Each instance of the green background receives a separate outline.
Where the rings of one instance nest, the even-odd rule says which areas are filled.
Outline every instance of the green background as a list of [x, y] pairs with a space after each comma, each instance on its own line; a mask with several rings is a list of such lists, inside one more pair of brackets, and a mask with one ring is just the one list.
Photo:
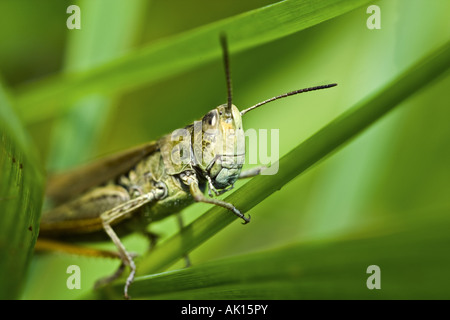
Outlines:
[[[252, 222], [244, 227], [235, 221], [190, 254], [193, 266], [211, 265], [233, 270], [265, 264], [290, 276], [280, 280], [276, 274], [265, 274], [267, 283], [246, 296], [218, 290], [211, 298], [384, 298], [407, 299], [448, 298], [450, 281], [448, 268], [450, 189], [450, 78], [448, 74], [413, 96], [343, 148], [295, 179], [251, 210]], [[175, 41], [178, 35], [265, 6], [276, 2], [267, 0], [235, 1], [98, 1], [43, 1], [7, 0], [0, 2], [0, 73], [18, 116], [39, 152], [40, 162], [49, 172], [61, 170], [156, 138], [201, 117], [209, 110], [226, 101], [226, 91], [218, 35], [214, 59], [209, 53], [198, 57], [193, 67], [181, 65], [181, 70], [162, 70], [151, 83], [130, 84], [125, 90], [78, 93], [56, 102], [50, 99], [35, 105], [20, 99], [31, 91], [43, 93], [45, 81], [57, 75], [79, 72], [125, 57], [145, 47]], [[278, 94], [305, 87], [336, 82], [338, 87], [288, 98], [267, 105], [244, 116], [244, 129], [279, 129], [281, 157], [353, 105], [374, 92], [412, 64], [448, 41], [450, 37], [450, 3], [445, 0], [384, 0], [366, 4], [354, 10], [299, 32], [276, 35], [265, 41], [233, 48], [233, 34], [229, 35], [234, 104], [242, 109]], [[97, 278], [113, 273], [118, 264], [114, 261], [58, 254], [34, 255], [24, 276], [20, 299], [74, 299], [88, 296]], [[81, 290], [68, 290], [66, 268], [73, 264], [80, 265], [82, 273]], [[66, 8], [74, 2], [81, 7], [81, 30], [68, 30]], [[381, 9], [381, 30], [369, 30], [366, 26], [368, 4], [377, 4]], [[381, 267], [381, 290], [368, 290], [366, 268], [373, 264]], [[150, 227], [161, 236], [161, 241], [176, 232], [176, 218], [169, 218]], [[147, 245], [144, 239], [133, 235], [123, 241], [130, 251], [143, 253]], [[211, 206], [195, 204], [182, 212], [186, 222], [192, 221]], [[158, 298], [202, 297], [200, 287], [193, 295], [167, 294]], [[125, 69], [116, 73], [118, 77], [133, 77]], [[180, 50], [169, 53], [176, 57], [190, 54]], [[290, 266], [299, 265], [299, 272], [290, 272]], [[184, 265], [181, 261], [171, 267], [174, 271]], [[111, 244], [94, 245], [103, 248], [114, 248]], [[244, 257], [257, 257], [248, 263]]]

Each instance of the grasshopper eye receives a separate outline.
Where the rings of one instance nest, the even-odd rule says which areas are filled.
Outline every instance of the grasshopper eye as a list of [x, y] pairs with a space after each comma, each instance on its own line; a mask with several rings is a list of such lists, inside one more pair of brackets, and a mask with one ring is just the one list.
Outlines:
[[210, 112], [204, 116], [203, 121], [203, 123], [209, 126], [215, 126], [217, 122], [217, 117], [216, 112], [212, 111]]

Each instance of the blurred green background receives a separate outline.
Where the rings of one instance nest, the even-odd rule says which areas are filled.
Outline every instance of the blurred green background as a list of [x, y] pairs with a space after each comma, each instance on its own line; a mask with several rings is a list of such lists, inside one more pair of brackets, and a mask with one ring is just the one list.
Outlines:
[[[414, 226], [424, 232], [423, 240], [434, 235], [430, 225], [447, 223], [450, 205], [450, 79], [449, 74], [405, 102], [345, 147], [275, 193], [251, 211], [252, 222], [245, 226], [235, 222], [191, 253], [192, 265], [200, 265], [206, 261], [302, 243], [329, 243], [358, 234], [363, 238], [373, 230], [389, 232]], [[233, 52], [233, 41], [229, 42], [235, 106], [242, 109], [273, 96], [300, 88], [334, 82], [340, 84], [336, 88], [289, 98], [270, 104], [245, 116], [243, 128], [280, 129], [280, 157], [354, 104], [379, 88], [416, 61], [450, 39], [450, 2], [446, 0], [385, 0], [372, 2], [381, 8], [381, 30], [370, 30], [366, 27], [367, 5], [305, 30], [238, 52]], [[0, 4], [0, 73], [13, 98], [35, 81], [61, 73], [85, 70], [118, 58], [142, 47], [170, 39], [180, 33], [277, 2], [268, 0], [226, 1], [160, 1], [68, 1], [42, 0], [38, 4], [25, 0], [2, 0]], [[91, 94], [71, 103], [74, 107], [64, 114], [34, 121], [20, 113], [48, 171], [61, 170], [156, 138], [201, 117], [209, 110], [227, 101], [222, 60], [218, 57], [213, 60], [122, 93]], [[383, 255], [393, 256], [389, 242], [377, 247], [372, 259], [364, 245], [358, 249], [373, 264], [381, 266], [383, 288], [378, 292], [365, 289], [366, 298], [448, 298], [448, 257], [441, 256], [450, 236], [440, 243], [421, 246], [405, 237], [404, 245], [412, 250], [399, 269]], [[95, 280], [114, 271], [117, 266], [115, 261], [58, 254], [35, 255], [31, 262], [22, 299], [76, 299], [91, 291]], [[66, 268], [72, 264], [80, 265], [82, 272], [82, 290], [68, 290]], [[68, 30], [66, 9], [71, 3], [81, 6], [82, 30]], [[150, 227], [164, 239], [176, 231], [176, 218], [169, 218]], [[147, 244], [140, 236], [130, 236], [123, 241], [130, 251], [144, 252]], [[196, 203], [182, 212], [186, 222], [192, 221], [210, 206]], [[397, 295], [389, 295], [390, 270], [406, 277], [395, 281]], [[367, 265], [360, 265], [361, 286], [365, 287]], [[340, 298], [339, 291], [332, 295], [322, 282], [324, 298]], [[406, 276], [408, 265], [414, 266], [420, 273]], [[421, 287], [431, 281], [436, 290], [421, 291]], [[335, 256], [352, 266], [352, 256]], [[113, 249], [110, 244], [95, 245]], [[428, 253], [427, 259], [422, 259], [424, 251]], [[172, 268], [182, 267], [182, 261]]]

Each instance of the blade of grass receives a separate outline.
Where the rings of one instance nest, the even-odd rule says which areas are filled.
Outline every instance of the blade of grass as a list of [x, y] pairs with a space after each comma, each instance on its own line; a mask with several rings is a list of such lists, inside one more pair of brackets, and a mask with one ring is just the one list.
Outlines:
[[65, 112], [70, 106], [69, 102], [86, 94], [99, 93], [119, 93], [181, 73], [212, 60], [220, 56], [219, 34], [223, 32], [227, 33], [232, 52], [243, 50], [286, 36], [346, 13], [369, 2], [365, 0], [356, 0], [352, 1], [342, 0], [287, 0], [213, 23], [147, 46], [112, 62], [86, 71], [69, 74], [61, 74], [18, 88], [16, 93], [19, 112], [26, 123], [30, 123], [59, 115]]
[[13, 299], [19, 295], [38, 233], [40, 213], [44, 190], [43, 170], [41, 166], [34, 147], [18, 119], [12, 110], [10, 100], [1, 82], [0, 83], [0, 207], [0, 299]]
[[[446, 296], [450, 280], [446, 273], [450, 265], [450, 257], [446, 253], [450, 240], [448, 230], [450, 219], [447, 208], [433, 213], [431, 221], [428, 216], [429, 212], [419, 212], [413, 219], [375, 226], [345, 238], [301, 243], [271, 250], [208, 262], [201, 265], [159, 274], [139, 277], [131, 287], [130, 294], [135, 299], [322, 299], [441, 299]], [[367, 267], [375, 264], [381, 268], [381, 290], [369, 290], [366, 285], [367, 278], [371, 275], [366, 273]], [[122, 298], [120, 294], [124, 287], [118, 283], [113, 286], [112, 290], [99, 293], [101, 298]], [[94, 294], [91, 298], [100, 298]]]
[[[64, 73], [77, 72], [89, 69], [115, 59], [126, 52], [139, 29], [143, 8], [145, 3], [141, 0], [125, 1], [107, 1], [81, 1], [79, 5], [87, 14], [83, 16], [83, 28], [79, 30], [68, 30], [68, 42], [64, 69]], [[92, 151], [98, 143], [99, 136], [107, 122], [110, 111], [114, 103], [115, 95], [104, 95], [96, 94], [87, 96], [71, 105], [70, 110], [59, 119], [52, 132], [52, 145], [50, 152], [48, 168], [53, 171], [67, 168], [82, 162], [90, 157]], [[108, 15], [103, 14], [106, 7], [108, 8]]]
[[[274, 192], [281, 189], [284, 185], [338, 148], [342, 146], [413, 94], [419, 91], [431, 83], [445, 72], [450, 66], [450, 41], [426, 57], [409, 68], [387, 84], [337, 118], [279, 160], [279, 172], [275, 175], [267, 176], [261, 175], [254, 178], [224, 200], [232, 203], [243, 212], [247, 212]], [[147, 274], [161, 271], [195, 248], [236, 219], [236, 217], [220, 207], [213, 207], [177, 234], [158, 246], [147, 255], [138, 261], [138, 275]]]

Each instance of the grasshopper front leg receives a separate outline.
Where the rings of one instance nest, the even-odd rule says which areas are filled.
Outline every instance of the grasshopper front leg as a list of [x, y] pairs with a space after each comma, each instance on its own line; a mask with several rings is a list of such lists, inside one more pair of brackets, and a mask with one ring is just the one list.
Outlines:
[[102, 221], [103, 228], [116, 246], [123, 264], [119, 267], [119, 271], [114, 274], [109, 280], [113, 280], [118, 277], [123, 270], [124, 266], [129, 266], [130, 270], [130, 274], [127, 278], [124, 290], [124, 295], [126, 299], [129, 299], [128, 291], [129, 287], [133, 281], [136, 271], [136, 267], [132, 255], [128, 252], [111, 226], [113, 224], [128, 217], [130, 215], [136, 210], [149, 203], [160, 199], [165, 196], [166, 192], [165, 188], [157, 188], [159, 189], [154, 189], [150, 192], [139, 196], [124, 203], [110, 210], [103, 213], [100, 217]]
[[[212, 193], [213, 191], [216, 196], [218, 196], [231, 190], [234, 188], [234, 184], [232, 184], [228, 187], [224, 189], [220, 190], [217, 190], [214, 186], [211, 177], [208, 175], [206, 175], [206, 180], [207, 178], [209, 188], [208, 190], [210, 197], [213, 197]], [[263, 166], [259, 166], [261, 167], [256, 167], [248, 170], [242, 171], [239, 176], [239, 180], [240, 179], [250, 178], [255, 176], [260, 175], [263, 170], [267, 169], [267, 167]]]
[[264, 166], [260, 166], [258, 167], [252, 168], [241, 172], [239, 176], [239, 180], [240, 179], [250, 178], [255, 176], [260, 175], [263, 170], [264, 170], [268, 168]]
[[232, 211], [235, 215], [244, 220], [243, 224], [247, 224], [250, 220], [250, 215], [246, 217], [233, 205], [227, 202], [217, 199], [207, 198], [200, 189], [198, 184], [198, 180], [194, 172], [186, 171], [180, 175], [181, 180], [187, 185], [189, 186], [190, 192], [196, 202], [202, 202], [217, 205]]

